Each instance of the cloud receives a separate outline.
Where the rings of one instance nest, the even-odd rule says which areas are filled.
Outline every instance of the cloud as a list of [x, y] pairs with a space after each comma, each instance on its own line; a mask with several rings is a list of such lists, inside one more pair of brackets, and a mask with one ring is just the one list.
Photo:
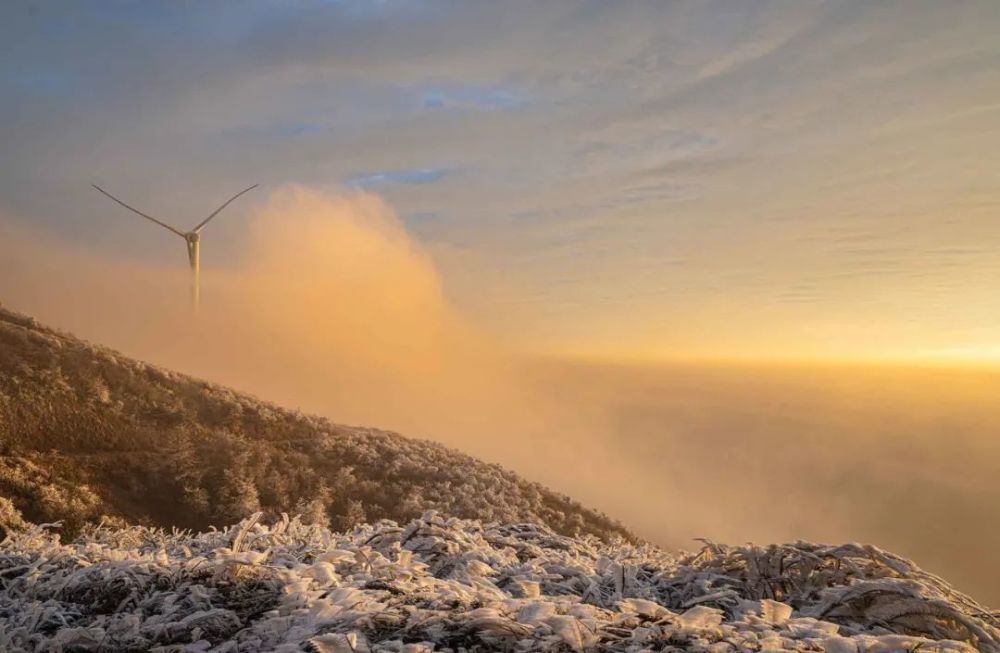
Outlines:
[[77, 90], [77, 82], [72, 76], [60, 70], [27, 67], [14, 71], [5, 76], [17, 88], [28, 94], [50, 99], [64, 100], [72, 97]]
[[291, 138], [321, 134], [329, 128], [321, 123], [303, 121], [289, 120], [280, 120], [260, 127], [238, 130], [245, 133], [249, 132], [264, 135], [274, 134], [280, 137]]
[[[994, 205], [997, 87], [989, 64], [997, 55], [998, 8], [988, 4], [910, 8], [861, 2], [706, 4], [691, 8], [673, 3], [422, 2], [247, 4], [238, 12], [215, 5], [129, 4], [86, 11], [71, 3], [9, 3], [0, 8], [0, 37], [9, 53], [0, 64], [0, 141], [10, 165], [0, 177], [0, 205], [30, 222], [119, 255], [160, 260], [158, 241], [127, 225], [87, 185], [96, 179], [130, 194], [156, 214], [197, 215], [232, 188], [258, 181], [274, 186], [290, 181], [323, 188], [378, 189], [402, 216], [437, 215], [412, 222], [437, 256], [446, 287], [475, 287], [466, 268], [443, 259], [439, 252], [462, 250], [483, 261], [482, 284], [502, 277], [525, 290], [519, 301], [545, 318], [517, 320], [483, 314], [536, 346], [589, 338], [592, 323], [618, 321], [599, 330], [623, 342], [645, 342], [645, 328], [687, 348], [704, 347], [695, 337], [720, 325], [691, 325], [689, 316], [725, 316], [725, 307], [746, 312], [802, 283], [816, 288], [814, 308], [842, 315], [848, 298], [857, 297], [857, 325], [963, 314], [988, 288], [989, 266], [981, 256], [914, 255], [939, 245], [960, 248], [995, 239]], [[241, 246], [238, 217], [218, 224], [211, 255], [232, 261]], [[891, 252], [881, 258], [836, 247], [837, 229], [874, 236], [866, 246]], [[813, 318], [802, 310], [770, 316], [795, 333], [813, 333]], [[953, 293], [955, 265], [968, 263], [974, 292]], [[930, 307], [912, 291], [917, 278], [936, 299]], [[473, 288], [460, 304], [495, 305]], [[688, 315], [684, 327], [670, 327], [670, 315]], [[869, 313], [875, 303], [902, 314]], [[607, 306], [628, 307], [608, 317]]]
[[422, 106], [431, 109], [446, 109], [450, 110], [461, 109], [513, 109], [524, 105], [528, 101], [509, 90], [501, 88], [488, 88], [469, 86], [443, 86], [429, 88], [422, 91]]
[[402, 170], [391, 170], [356, 174], [346, 179], [345, 184], [350, 187], [363, 188], [374, 188], [386, 185], [399, 184], [430, 184], [438, 182], [455, 173], [453, 169], [445, 168], [417, 168]]

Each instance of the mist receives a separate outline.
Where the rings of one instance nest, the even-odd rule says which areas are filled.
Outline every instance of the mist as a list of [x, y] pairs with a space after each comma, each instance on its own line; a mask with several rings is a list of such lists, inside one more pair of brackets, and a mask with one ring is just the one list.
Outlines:
[[912, 557], [983, 601], [1000, 603], [1000, 569], [982, 570], [1000, 544], [1000, 444], [1000, 411], [992, 400], [1000, 389], [1000, 375], [988, 371], [874, 367], [707, 365], [600, 365], [526, 358], [507, 349], [488, 328], [475, 324], [449, 297], [433, 258], [378, 196], [360, 192], [330, 194], [298, 186], [276, 190], [250, 220], [235, 264], [212, 268], [213, 232], [205, 233], [202, 306], [196, 317], [190, 310], [182, 240], [163, 233], [163, 247], [176, 247], [178, 266], [166, 268], [135, 261], [112, 261], [8, 220], [0, 222], [0, 303], [127, 354], [346, 423], [387, 428], [435, 440], [508, 467], [618, 518], [640, 535], [670, 547], [693, 547], [695, 536], [733, 542], [794, 540], [869, 541]]
[[[177, 249], [177, 267], [160, 268], [131, 261], [116, 263], [8, 223], [3, 241], [2, 300], [10, 306], [82, 336], [149, 361], [239, 388], [285, 405], [336, 416], [341, 421], [412, 430], [448, 431], [473, 426], [487, 397], [491, 406], [507, 401], [501, 395], [514, 385], [505, 379], [506, 362], [486, 336], [470, 327], [444, 297], [441, 281], [429, 257], [407, 235], [400, 222], [377, 196], [361, 193], [333, 195], [290, 186], [273, 193], [250, 221], [235, 265], [225, 269], [206, 269], [202, 275], [202, 304], [196, 315], [188, 302], [189, 277], [182, 240], [162, 232], [162, 247]], [[212, 259], [213, 233], [205, 233], [203, 248], [205, 258]]]

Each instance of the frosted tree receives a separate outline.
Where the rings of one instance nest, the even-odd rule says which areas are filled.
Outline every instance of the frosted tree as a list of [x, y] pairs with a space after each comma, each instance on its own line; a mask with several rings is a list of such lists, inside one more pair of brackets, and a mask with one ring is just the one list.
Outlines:
[[216, 516], [223, 521], [231, 521], [245, 515], [251, 514], [260, 510], [260, 501], [258, 491], [252, 480], [237, 473], [231, 473], [227, 475], [227, 480], [221, 489], [216, 506]]
[[351, 499], [347, 501], [347, 507], [345, 513], [337, 517], [337, 527], [341, 530], [349, 530], [366, 521], [366, 514], [363, 503], [357, 500]]
[[294, 513], [299, 515], [304, 523], [311, 524], [328, 528], [331, 524], [329, 514], [328, 507], [330, 503], [330, 491], [325, 485], [321, 483], [318, 491], [310, 499], [300, 500], [296, 503]]
[[7, 497], [0, 497], [0, 541], [10, 532], [15, 532], [23, 530], [27, 525], [20, 512], [13, 503]]

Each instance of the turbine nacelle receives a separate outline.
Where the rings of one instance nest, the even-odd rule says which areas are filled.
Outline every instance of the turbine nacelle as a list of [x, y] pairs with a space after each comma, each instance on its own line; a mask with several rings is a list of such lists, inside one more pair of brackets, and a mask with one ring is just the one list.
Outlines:
[[200, 233], [191, 231], [184, 234], [183, 235], [186, 241], [188, 254], [191, 267], [193, 270], [197, 268], [199, 263], [200, 241]]
[[211, 220], [237, 198], [257, 187], [257, 183], [236, 194], [220, 206], [191, 230], [185, 232], [140, 211], [120, 200], [95, 184], [91, 184], [94, 188], [120, 205], [183, 238], [186, 243], [190, 266], [192, 273], [192, 305], [196, 310], [199, 304], [200, 286], [200, 232]]

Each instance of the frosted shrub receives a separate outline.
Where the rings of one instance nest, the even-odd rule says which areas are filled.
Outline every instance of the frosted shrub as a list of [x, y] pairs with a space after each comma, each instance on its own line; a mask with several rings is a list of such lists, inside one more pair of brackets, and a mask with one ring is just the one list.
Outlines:
[[0, 497], [0, 539], [3, 539], [7, 533], [24, 530], [28, 525], [23, 518], [20, 512], [8, 498], [4, 497]]
[[121, 529], [88, 528], [66, 545], [37, 526], [13, 535], [0, 546], [0, 651], [296, 652], [553, 651], [809, 651], [831, 653], [895, 651], [1000, 652], [998, 617], [906, 560], [873, 547], [852, 544], [834, 547], [805, 543], [765, 547], [708, 545], [696, 554], [672, 555], [652, 546], [567, 537], [535, 524], [484, 525], [429, 513], [402, 526], [386, 520], [339, 533], [288, 518], [264, 525], [259, 513], [231, 528], [196, 535], [137, 527]]

